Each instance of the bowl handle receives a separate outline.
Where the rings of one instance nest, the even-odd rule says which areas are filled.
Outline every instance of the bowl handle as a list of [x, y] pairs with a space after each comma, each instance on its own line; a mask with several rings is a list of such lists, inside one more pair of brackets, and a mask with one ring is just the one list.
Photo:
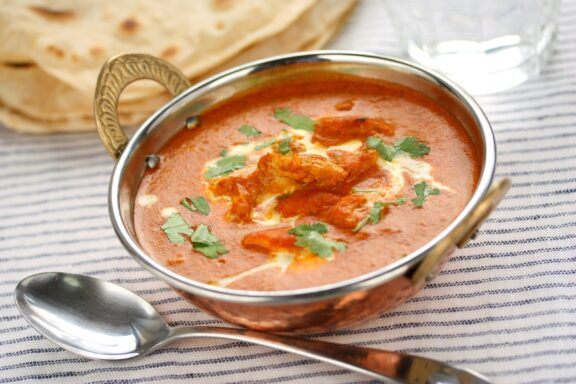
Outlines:
[[511, 182], [509, 178], [504, 178], [495, 182], [484, 197], [453, 231], [450, 233], [433, 248], [419, 265], [412, 275], [412, 281], [413, 285], [419, 288], [434, 277], [440, 268], [443, 258], [456, 247], [461, 248], [465, 247], [470, 240], [474, 239], [480, 227], [492, 212], [502, 200], [511, 186]]
[[118, 114], [118, 101], [122, 91], [128, 84], [141, 79], [149, 79], [158, 82], [174, 95], [181, 93], [191, 85], [185, 75], [172, 64], [147, 54], [123, 54], [111, 58], [103, 65], [97, 81], [94, 105], [94, 114], [97, 128], [101, 139], [106, 149], [114, 159], [118, 159], [128, 142], [128, 138], [120, 126]]

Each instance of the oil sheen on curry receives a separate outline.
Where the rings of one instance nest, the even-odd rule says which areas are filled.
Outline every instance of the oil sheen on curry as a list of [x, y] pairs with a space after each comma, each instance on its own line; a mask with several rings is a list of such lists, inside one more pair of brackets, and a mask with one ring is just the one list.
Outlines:
[[421, 94], [406, 87], [378, 81], [364, 81], [342, 77], [320, 78], [299, 83], [279, 84], [238, 96], [199, 116], [191, 116], [182, 130], [158, 154], [160, 161], [154, 169], [147, 170], [138, 191], [134, 212], [138, 240], [146, 251], [171, 269], [194, 280], [219, 286], [245, 290], [291, 290], [335, 283], [379, 269], [411, 253], [431, 240], [456, 218], [473, 194], [479, 171], [478, 161], [470, 138], [460, 124], [447, 110]]

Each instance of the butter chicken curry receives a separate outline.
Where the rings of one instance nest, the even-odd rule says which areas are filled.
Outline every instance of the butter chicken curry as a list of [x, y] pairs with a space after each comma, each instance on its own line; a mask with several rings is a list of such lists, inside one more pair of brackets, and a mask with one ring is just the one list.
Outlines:
[[189, 129], [183, 129], [158, 154], [160, 161], [154, 169], [147, 170], [138, 192], [134, 211], [137, 236], [144, 249], [162, 263], [180, 274], [201, 282], [242, 290], [290, 290], [334, 283], [376, 270], [401, 258], [427, 243], [456, 218], [473, 193], [479, 172], [478, 161], [470, 137], [451, 113], [423, 95], [404, 86], [373, 80], [357, 80], [343, 75], [310, 79], [267, 87], [238, 96], [199, 116], [191, 116], [186, 123]]

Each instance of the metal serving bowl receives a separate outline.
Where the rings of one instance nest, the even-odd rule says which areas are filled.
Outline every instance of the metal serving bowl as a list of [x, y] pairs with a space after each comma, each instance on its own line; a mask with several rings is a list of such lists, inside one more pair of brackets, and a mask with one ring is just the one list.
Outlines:
[[[441, 76], [422, 67], [399, 59], [366, 53], [342, 51], [315, 51], [274, 57], [234, 68], [194, 85], [177, 69], [168, 63], [148, 55], [128, 54], [113, 58], [104, 65], [98, 80], [95, 101], [95, 117], [100, 136], [106, 148], [117, 161], [111, 179], [109, 191], [109, 211], [113, 226], [121, 242], [134, 259], [155, 275], [166, 282], [196, 306], [226, 321], [254, 329], [269, 331], [316, 331], [336, 328], [373, 317], [401, 303], [414, 294], [433, 278], [456, 247], [463, 247], [474, 235], [479, 227], [504, 196], [510, 185], [508, 178], [492, 184], [496, 161], [494, 136], [489, 123], [477, 102], [457, 85]], [[341, 73], [360, 78], [381, 79], [415, 89], [443, 106], [461, 122], [474, 142], [481, 164], [481, 172], [474, 194], [457, 218], [431, 241], [400, 260], [367, 274], [333, 284], [304, 289], [285, 291], [247, 291], [219, 287], [192, 280], [165, 267], [144, 251], [139, 244], [134, 230], [133, 209], [138, 187], [147, 167], [155, 167], [155, 155], [184, 125], [190, 115], [201, 116], [203, 112], [238, 93], [281, 79], [286, 81], [315, 71]], [[119, 96], [126, 85], [138, 79], [153, 79], [164, 85], [175, 97], [150, 117], [129, 140], [120, 127], [116, 108]]]

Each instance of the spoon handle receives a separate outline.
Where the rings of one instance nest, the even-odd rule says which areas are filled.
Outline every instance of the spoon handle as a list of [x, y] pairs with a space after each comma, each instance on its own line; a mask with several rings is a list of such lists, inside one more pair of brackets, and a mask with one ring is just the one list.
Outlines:
[[300, 355], [332, 364], [344, 368], [371, 376], [389, 383], [428, 384], [491, 384], [490, 380], [479, 374], [468, 370], [455, 368], [447, 364], [427, 358], [395, 352], [381, 350], [285, 336], [231, 328], [209, 327], [181, 327], [172, 329], [170, 341], [187, 338], [212, 337], [236, 340], [257, 344]]

